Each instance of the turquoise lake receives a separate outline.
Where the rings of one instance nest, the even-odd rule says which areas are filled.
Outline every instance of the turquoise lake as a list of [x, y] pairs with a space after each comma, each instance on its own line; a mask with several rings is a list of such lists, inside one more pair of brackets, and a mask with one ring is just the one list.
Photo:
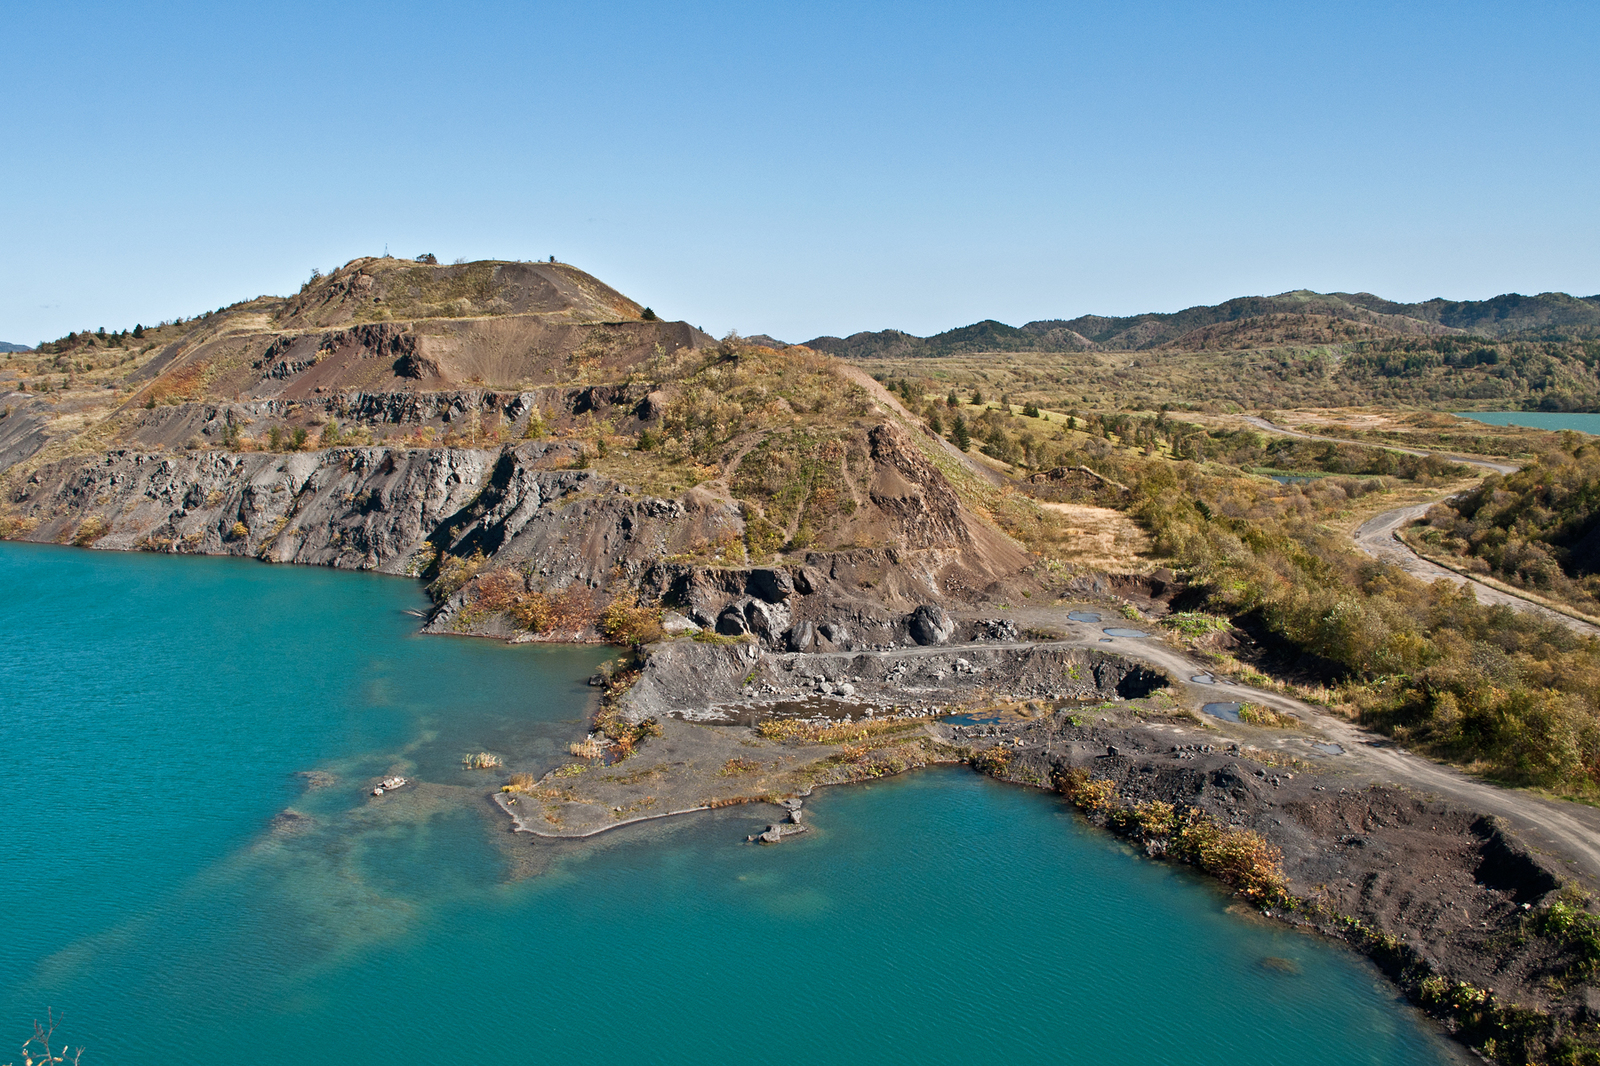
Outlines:
[[[767, 814], [737, 809], [625, 829], [588, 844], [547, 845], [509, 834], [483, 797], [502, 778], [460, 768], [466, 751], [505, 752], [514, 768], [554, 765], [587, 711], [586, 678], [608, 649], [529, 647], [415, 634], [422, 590], [408, 580], [252, 563], [0, 544], [0, 591], [9, 621], [0, 657], [0, 1041], [20, 1040], [47, 1005], [66, 1012], [61, 1035], [90, 1047], [84, 1064], [478, 1061], [500, 1063], [930, 1063], [1434, 1064], [1460, 1061], [1363, 961], [1331, 945], [1254, 918], [1190, 872], [1141, 859], [1049, 796], [950, 768], [821, 793], [807, 804], [816, 832], [769, 849], [739, 843]], [[366, 794], [373, 777], [398, 770], [421, 784], [376, 800]]]
[[1458, 412], [1457, 416], [1492, 425], [1505, 426], [1509, 425], [1546, 430], [1557, 430], [1568, 429], [1590, 434], [1600, 435], [1600, 413], [1544, 412]]

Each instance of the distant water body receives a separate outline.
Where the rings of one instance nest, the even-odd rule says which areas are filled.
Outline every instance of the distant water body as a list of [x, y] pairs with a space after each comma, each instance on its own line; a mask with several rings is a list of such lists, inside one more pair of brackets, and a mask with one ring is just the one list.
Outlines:
[[1502, 426], [1515, 426], [1548, 430], [1573, 430], [1589, 434], [1600, 435], [1600, 413], [1524, 412], [1458, 412], [1458, 416], [1487, 424]]
[[[588, 708], [585, 678], [607, 651], [420, 636], [406, 610], [424, 605], [414, 581], [238, 561], [130, 555], [0, 544], [0, 592], [9, 620], [0, 658], [0, 1041], [18, 1040], [48, 1004], [67, 1012], [62, 1032], [97, 1064], [351, 1062], [815, 1063], [943, 1062], [1429, 1064], [1459, 1061], [1362, 961], [1327, 944], [1229, 910], [1229, 899], [1186, 871], [1140, 859], [1042, 792], [999, 785], [960, 769], [823, 792], [809, 804], [816, 833], [767, 849], [737, 844], [762, 815], [737, 809], [631, 828], [587, 845], [543, 845], [509, 834], [482, 799], [496, 778], [460, 768], [465, 751], [505, 752], [526, 765], [555, 762]], [[376, 801], [365, 794], [371, 776], [398, 770], [422, 783]]]

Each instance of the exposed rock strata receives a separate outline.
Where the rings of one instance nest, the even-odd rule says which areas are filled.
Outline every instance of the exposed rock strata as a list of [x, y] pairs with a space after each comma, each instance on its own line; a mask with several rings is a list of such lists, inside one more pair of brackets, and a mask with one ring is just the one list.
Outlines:
[[1007, 700], [1113, 700], [1143, 697], [1168, 685], [1168, 679], [1144, 665], [1116, 655], [1079, 647], [1048, 645], [909, 649], [904, 653], [809, 654], [771, 651], [753, 643], [726, 646], [680, 641], [651, 648], [646, 670], [617, 706], [624, 716], [636, 720], [667, 715], [738, 718], [803, 701], [836, 698], [854, 708], [952, 707], [980, 698]]

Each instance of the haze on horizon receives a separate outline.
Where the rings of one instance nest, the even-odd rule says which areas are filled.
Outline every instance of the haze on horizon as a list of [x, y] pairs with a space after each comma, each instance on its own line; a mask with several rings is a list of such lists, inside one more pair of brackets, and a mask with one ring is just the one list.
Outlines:
[[390, 4], [362, 0], [334, 8], [287, 2], [224, 10], [196, 4], [23, 3], [9, 8], [8, 61], [0, 102], [8, 164], [0, 172], [6, 255], [0, 266], [0, 340], [33, 344], [71, 331], [195, 313], [262, 293], [292, 293], [309, 274], [361, 255], [542, 259], [555, 254], [675, 320], [792, 340], [891, 327], [925, 335], [988, 317], [1008, 322], [1159, 311], [1295, 289], [1370, 291], [1394, 300], [1479, 299], [1510, 291], [1600, 293], [1600, 208], [1591, 192], [1600, 152], [1600, 78], [1591, 59], [1600, 13], [1592, 4], [1351, 4], [1300, 11], [1273, 4], [1138, 3], [1109, 12], [1082, 4], [689, 5]]

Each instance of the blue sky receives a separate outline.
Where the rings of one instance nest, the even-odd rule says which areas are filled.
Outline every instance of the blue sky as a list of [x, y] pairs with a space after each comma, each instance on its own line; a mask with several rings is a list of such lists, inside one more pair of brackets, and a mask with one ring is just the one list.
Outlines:
[[1600, 63], [1600, 4], [981, 3], [421, 4], [353, 1], [339, 4], [8, 3], [0, 85], [0, 339], [33, 343], [74, 330], [187, 315], [261, 293], [291, 293], [308, 274], [365, 254], [561, 259], [584, 268], [662, 313], [715, 331], [768, 332], [788, 340], [890, 326], [924, 334], [990, 317], [1006, 321], [1161, 310], [1295, 288], [1369, 290], [1395, 299], [1480, 298], [1507, 291], [1600, 293]]

